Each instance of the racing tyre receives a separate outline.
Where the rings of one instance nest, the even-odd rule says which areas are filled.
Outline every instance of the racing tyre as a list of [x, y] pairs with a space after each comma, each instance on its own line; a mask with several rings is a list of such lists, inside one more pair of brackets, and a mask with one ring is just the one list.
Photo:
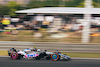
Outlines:
[[55, 53], [51, 55], [51, 59], [54, 61], [60, 60], [59, 59], [59, 55], [56, 53]]
[[15, 52], [16, 53], [11, 53], [10, 56], [12, 60], [16, 60], [18, 58], [18, 54]]

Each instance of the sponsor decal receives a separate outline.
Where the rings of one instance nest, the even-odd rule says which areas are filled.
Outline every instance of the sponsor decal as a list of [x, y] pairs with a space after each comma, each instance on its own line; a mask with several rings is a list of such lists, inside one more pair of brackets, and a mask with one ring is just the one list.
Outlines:
[[36, 54], [27, 54], [27, 57], [36, 57]]

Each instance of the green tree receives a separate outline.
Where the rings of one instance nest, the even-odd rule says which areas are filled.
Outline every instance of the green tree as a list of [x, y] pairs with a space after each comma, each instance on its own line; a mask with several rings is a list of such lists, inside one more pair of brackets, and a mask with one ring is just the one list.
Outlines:
[[100, 8], [100, 3], [96, 2], [93, 2], [93, 6], [96, 8]]
[[42, 7], [44, 4], [41, 2], [37, 0], [33, 0], [28, 3], [30, 4], [27, 4], [27, 7], [30, 8], [35, 8]]
[[0, 5], [0, 15], [8, 15], [8, 13], [10, 10], [10, 8], [8, 6]]
[[[92, 1], [92, 4], [94, 8], [100, 8], [100, 4], [97, 2]], [[84, 1], [78, 4], [80, 5], [76, 7], [84, 7], [85, 3]]]
[[33, 8], [44, 7], [48, 6], [53, 7], [65, 6], [69, 6], [74, 7], [78, 6], [80, 2], [85, 1], [83, 0], [68, 0], [70, 1], [64, 0], [65, 1], [59, 0], [47, 0], [43, 1], [39, 0], [32, 0], [28, 3], [30, 4], [27, 4], [28, 9], [29, 8]]
[[11, 1], [7, 3], [9, 4], [5, 5], [9, 8], [8, 15], [15, 16], [16, 15], [15, 12], [16, 11], [20, 9], [21, 7], [19, 3], [18, 5], [15, 1]]
[[80, 3], [84, 1], [85, 0], [68, 0], [70, 1], [65, 1], [65, 6], [68, 7], [76, 7], [80, 5]]

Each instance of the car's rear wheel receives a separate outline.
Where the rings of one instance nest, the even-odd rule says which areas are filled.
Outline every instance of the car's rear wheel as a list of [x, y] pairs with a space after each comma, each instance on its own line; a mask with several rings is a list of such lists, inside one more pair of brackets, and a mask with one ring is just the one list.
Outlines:
[[18, 54], [15, 52], [13, 53], [11, 53], [10, 56], [12, 60], [16, 60], [18, 58]]

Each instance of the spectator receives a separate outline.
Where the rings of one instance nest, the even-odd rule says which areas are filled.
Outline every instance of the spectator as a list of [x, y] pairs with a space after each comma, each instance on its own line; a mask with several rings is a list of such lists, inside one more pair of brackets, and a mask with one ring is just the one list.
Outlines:
[[11, 24], [10, 20], [7, 18], [3, 18], [3, 20], [1, 22], [3, 26], [4, 27], [2, 28], [7, 27], [7, 25]]

